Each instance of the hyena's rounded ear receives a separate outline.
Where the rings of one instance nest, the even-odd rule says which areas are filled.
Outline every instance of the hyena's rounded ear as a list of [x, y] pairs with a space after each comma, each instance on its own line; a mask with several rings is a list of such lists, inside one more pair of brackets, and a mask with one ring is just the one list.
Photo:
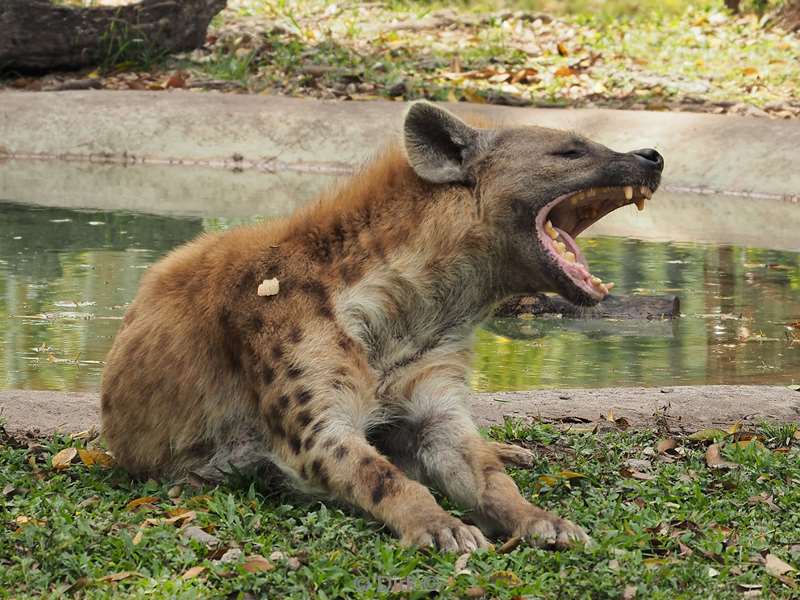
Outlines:
[[448, 111], [426, 101], [419, 101], [412, 104], [406, 114], [404, 124], [404, 143], [409, 162], [416, 173], [422, 178], [433, 183], [459, 183], [468, 181], [469, 177], [465, 164], [467, 158], [475, 153], [478, 142], [479, 132]]

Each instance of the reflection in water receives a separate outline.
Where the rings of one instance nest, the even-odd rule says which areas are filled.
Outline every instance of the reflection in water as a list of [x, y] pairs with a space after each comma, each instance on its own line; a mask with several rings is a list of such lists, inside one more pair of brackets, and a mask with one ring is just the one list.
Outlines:
[[[656, 243], [614, 238], [598, 238], [582, 241], [594, 274], [617, 283], [618, 294], [672, 294], [680, 296], [684, 318], [671, 322], [497, 319], [479, 332], [473, 386], [482, 391], [543, 387], [656, 386], [708, 383], [797, 383], [800, 379], [800, 341], [793, 344], [786, 326], [800, 319], [800, 255], [795, 253], [704, 245]], [[98, 390], [103, 358], [144, 270], [167, 251], [203, 231], [231, 226], [232, 221], [223, 219], [173, 218], [110, 212], [87, 212], [0, 203], [0, 362], [0, 388]]]

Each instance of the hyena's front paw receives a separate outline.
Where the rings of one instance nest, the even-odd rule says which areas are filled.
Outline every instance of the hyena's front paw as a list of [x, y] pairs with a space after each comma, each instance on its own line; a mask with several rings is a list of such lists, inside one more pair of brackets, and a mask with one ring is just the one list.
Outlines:
[[535, 507], [529, 515], [515, 530], [515, 536], [523, 538], [533, 545], [544, 548], [550, 548], [563, 549], [578, 545], [590, 545], [591, 540], [581, 527], [567, 520]]
[[456, 518], [444, 513], [445, 514], [428, 519], [421, 519], [410, 525], [402, 532], [401, 541], [404, 545], [420, 547], [435, 547], [442, 551], [449, 551], [461, 553], [474, 551], [479, 548], [487, 548], [489, 544], [480, 530], [476, 527], [468, 525]]

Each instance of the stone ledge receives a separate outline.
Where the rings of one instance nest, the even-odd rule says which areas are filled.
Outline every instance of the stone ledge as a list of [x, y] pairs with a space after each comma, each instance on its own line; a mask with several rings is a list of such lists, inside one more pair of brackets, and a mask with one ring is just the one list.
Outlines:
[[[694, 430], [715, 426], [729, 425], [736, 422], [755, 423], [763, 421], [800, 423], [800, 392], [782, 386], [683, 386], [668, 388], [627, 388], [563, 389], [475, 394], [471, 401], [471, 411], [480, 425], [499, 424], [505, 416], [561, 422], [601, 421], [612, 411], [615, 418], [624, 417], [633, 427], [644, 428], [656, 424], [655, 415], [667, 415], [670, 426], [679, 429]], [[9, 432], [38, 430], [42, 433], [63, 432], [76, 432], [99, 426], [99, 396], [95, 393], [68, 393], [47, 391], [8, 390], [0, 392], [0, 414]]]

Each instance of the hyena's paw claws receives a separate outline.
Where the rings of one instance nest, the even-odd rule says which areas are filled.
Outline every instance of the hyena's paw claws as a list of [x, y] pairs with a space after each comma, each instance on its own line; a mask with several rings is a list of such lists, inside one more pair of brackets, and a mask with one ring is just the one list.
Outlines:
[[531, 544], [541, 548], [558, 549], [565, 549], [580, 546], [587, 546], [591, 545], [591, 540], [581, 527], [565, 519], [560, 518], [544, 511], [538, 511], [517, 529], [516, 535], [523, 538]]
[[420, 526], [405, 534], [401, 540], [404, 545], [425, 548], [425, 547], [436, 548], [443, 552], [455, 552], [460, 553], [471, 552], [481, 548], [486, 548], [490, 545], [480, 530], [476, 527], [467, 525], [455, 518], [449, 517], [448, 519], [436, 520]]
[[535, 456], [533, 452], [525, 448], [511, 444], [502, 443], [494, 441], [493, 445], [498, 458], [506, 465], [526, 468], [533, 467]]

